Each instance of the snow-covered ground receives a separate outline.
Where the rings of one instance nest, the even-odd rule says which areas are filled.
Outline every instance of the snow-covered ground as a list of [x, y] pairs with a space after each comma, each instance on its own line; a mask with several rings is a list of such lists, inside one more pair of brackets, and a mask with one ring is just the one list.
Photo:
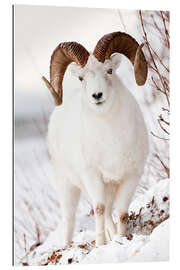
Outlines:
[[[73, 239], [73, 244], [65, 249], [61, 246], [61, 241], [62, 231], [61, 224], [53, 231], [49, 235], [45, 242], [34, 250], [27, 252], [25, 257], [23, 258], [22, 263], [27, 263], [30, 265], [72, 264], [81, 263], [117, 263], [124, 262], [147, 261], [167, 261], [169, 257], [169, 179], [162, 180], [153, 186], [149, 191], [135, 199], [130, 206], [129, 212], [139, 213], [140, 208], [144, 206], [144, 210], [141, 214], [142, 221], [140, 226], [144, 228], [144, 234], [142, 234], [143, 229], [139, 227], [135, 234], [131, 235], [128, 237], [121, 237], [116, 234], [113, 240], [105, 245], [98, 248], [95, 247], [95, 233], [93, 219], [90, 215], [83, 214], [83, 209], [79, 209], [77, 216], [79, 222], [77, 223]], [[154, 206], [149, 206], [152, 200], [153, 198], [156, 211], [152, 211]], [[85, 200], [82, 198], [80, 205], [84, 204]], [[165, 213], [164, 217], [160, 221], [160, 217]], [[82, 227], [81, 223], [87, 226], [86, 227]], [[151, 223], [146, 222], [151, 220]], [[151, 230], [149, 229], [151, 225]]]
[[[126, 31], [142, 43], [142, 38], [137, 15], [135, 11], [126, 11], [99, 9], [94, 9], [17, 6], [15, 10], [15, 188], [14, 192], [15, 204], [15, 241], [14, 245], [15, 253], [15, 265], [32, 265], [62, 263], [91, 263], [110, 262], [168, 260], [169, 221], [167, 220], [169, 212], [169, 200], [163, 201], [164, 197], [169, 198], [168, 186], [169, 180], [159, 180], [166, 177], [162, 172], [161, 164], [157, 162], [152, 165], [153, 153], [153, 144], [154, 138], [150, 137], [151, 151], [144, 175], [138, 188], [130, 209], [134, 215], [128, 226], [131, 230], [134, 222], [138, 223], [133, 233], [138, 233], [139, 226], [144, 226], [144, 234], [139, 235], [133, 234], [132, 240], [116, 237], [113, 242], [96, 249], [94, 244], [95, 234], [94, 217], [90, 214], [91, 204], [84, 195], [82, 195], [77, 213], [73, 245], [66, 250], [61, 250], [61, 225], [57, 228], [61, 220], [61, 212], [54, 182], [54, 178], [47, 147], [46, 139], [48, 120], [54, 106], [50, 96], [41, 79], [42, 74], [48, 77], [50, 55], [59, 42], [64, 41], [76, 40], [92, 51], [98, 39], [108, 32], [117, 31]], [[149, 133], [152, 129], [156, 134], [161, 135], [156, 124], [156, 119], [164, 105], [163, 100], [159, 97], [152, 106], [148, 107], [144, 100], [150, 97], [149, 90], [150, 82], [143, 89], [136, 86], [132, 74], [132, 68], [127, 59], [123, 57], [118, 73], [135, 96], [142, 109]], [[157, 206], [154, 210], [153, 224], [157, 224], [156, 218], [159, 213], [162, 221], [166, 219], [155, 229], [151, 235], [146, 235], [150, 230], [147, 223], [151, 219], [148, 204], [152, 204], [153, 195]], [[65, 89], [64, 98], [68, 95], [73, 87], [78, 88], [79, 84], [70, 74], [68, 69], [65, 76], [63, 84]], [[169, 152], [166, 144], [162, 141], [159, 150]], [[138, 217], [139, 210], [142, 206], [143, 219], [141, 224]], [[161, 172], [158, 176], [157, 172]]]

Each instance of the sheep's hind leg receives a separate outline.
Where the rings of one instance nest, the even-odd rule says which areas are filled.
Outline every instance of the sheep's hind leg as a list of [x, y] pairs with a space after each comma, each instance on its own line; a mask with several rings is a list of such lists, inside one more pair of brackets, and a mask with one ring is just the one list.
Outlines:
[[62, 217], [62, 246], [66, 246], [70, 244], [72, 240], [72, 236], [73, 234], [75, 221], [76, 209], [79, 201], [80, 195], [80, 190], [76, 187], [73, 186], [67, 187], [67, 183], [65, 187], [64, 185], [62, 190], [61, 188], [60, 198], [60, 202]]
[[133, 175], [126, 177], [121, 183], [120, 183], [116, 194], [115, 203], [115, 213], [117, 221], [117, 233], [121, 235], [121, 236], [125, 236], [126, 234], [127, 225], [128, 219], [128, 212], [129, 206], [131, 202], [133, 196], [139, 180], [139, 176]]

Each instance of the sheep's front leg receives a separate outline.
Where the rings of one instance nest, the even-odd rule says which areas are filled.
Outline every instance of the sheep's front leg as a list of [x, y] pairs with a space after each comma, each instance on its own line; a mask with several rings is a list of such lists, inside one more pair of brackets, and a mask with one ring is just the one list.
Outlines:
[[59, 228], [61, 228], [62, 237], [61, 238], [61, 243], [63, 247], [65, 247], [71, 243], [73, 234], [75, 221], [76, 209], [77, 208], [80, 196], [80, 191], [77, 187], [69, 185], [67, 180], [62, 178], [61, 179], [57, 186], [59, 193], [59, 200], [61, 208], [62, 220], [60, 224], [59, 223]]
[[112, 216], [112, 207], [108, 205], [106, 205], [105, 218], [105, 232], [107, 241], [112, 241], [114, 236], [117, 232], [117, 229], [113, 221]]
[[76, 209], [77, 208], [80, 196], [80, 191], [79, 189], [75, 187], [71, 187], [63, 194], [63, 198], [60, 199], [61, 205], [62, 214], [63, 230], [63, 246], [66, 246], [70, 244], [72, 240], [72, 236], [73, 234], [75, 221]]
[[105, 190], [103, 181], [99, 172], [93, 169], [87, 169], [85, 173], [84, 174], [84, 183], [86, 190], [88, 193], [92, 201], [95, 215], [96, 227], [96, 246], [99, 246], [105, 244], [105, 234], [104, 225], [105, 205]]
[[139, 176], [135, 174], [134, 175], [130, 175], [123, 180], [119, 185], [116, 195], [114, 206], [115, 206], [115, 213], [117, 220], [117, 231], [121, 236], [125, 236], [126, 234], [127, 225], [128, 219], [128, 212], [129, 206], [130, 204], [139, 180]]
[[106, 203], [105, 220], [105, 230], [106, 240], [109, 241], [113, 240], [114, 236], [117, 232], [117, 229], [112, 218], [112, 209], [114, 200], [115, 192], [117, 189], [118, 185], [114, 184], [111, 181], [110, 183], [106, 183], [105, 185]]

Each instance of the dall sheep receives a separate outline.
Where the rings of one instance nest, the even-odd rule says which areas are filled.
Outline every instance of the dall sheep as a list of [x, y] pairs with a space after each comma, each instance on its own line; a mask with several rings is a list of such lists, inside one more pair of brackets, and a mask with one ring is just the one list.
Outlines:
[[[143, 172], [149, 149], [148, 136], [143, 116], [138, 104], [133, 96], [125, 86], [115, 72], [119, 65], [119, 53], [123, 54], [130, 60], [134, 67], [135, 80], [138, 85], [144, 85], [147, 77], [147, 64], [141, 47], [130, 35], [120, 32], [113, 32], [102, 37], [97, 44], [92, 55], [81, 45], [75, 42], [68, 42], [60, 43], [51, 56], [50, 71], [50, 83], [44, 76], [43, 79], [51, 92], [57, 106], [53, 112], [50, 119], [48, 134], [49, 149], [52, 159], [52, 163], [54, 168], [62, 213], [64, 236], [63, 245], [68, 245], [72, 240], [76, 211], [81, 191], [86, 191], [92, 202], [96, 224], [96, 246], [105, 244], [107, 239], [113, 239], [114, 234], [125, 235], [128, 216], [128, 210], [132, 197]], [[82, 88], [63, 103], [62, 81], [67, 67], [71, 62], [75, 62], [72, 66], [72, 72], [82, 82]], [[112, 210], [115, 215], [116, 223], [112, 217]]]

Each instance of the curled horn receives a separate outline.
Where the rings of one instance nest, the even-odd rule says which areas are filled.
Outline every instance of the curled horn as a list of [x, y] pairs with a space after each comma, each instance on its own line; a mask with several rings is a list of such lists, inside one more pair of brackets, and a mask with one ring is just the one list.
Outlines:
[[112, 54], [117, 52], [122, 54], [124, 55], [130, 60], [134, 67], [134, 71], [136, 82], [139, 85], [144, 85], [146, 81], [148, 69], [147, 67], [147, 63], [144, 55], [142, 51], [143, 43], [140, 47], [139, 45], [134, 38], [127, 34], [122, 32], [114, 32], [103, 36], [98, 42], [95, 48], [93, 53], [96, 58], [101, 62], [105, 62], [105, 59], [109, 59]]
[[54, 51], [51, 57], [50, 68], [50, 82], [43, 76], [42, 78], [46, 85], [50, 91], [54, 99], [56, 105], [58, 105], [62, 104], [62, 95], [63, 97], [62, 88], [62, 83], [65, 72], [68, 66], [71, 62], [74, 62], [82, 67], [84, 67], [88, 59], [89, 55], [88, 51], [81, 45], [75, 42], [63, 42], [65, 43], [60, 43], [56, 49]]

